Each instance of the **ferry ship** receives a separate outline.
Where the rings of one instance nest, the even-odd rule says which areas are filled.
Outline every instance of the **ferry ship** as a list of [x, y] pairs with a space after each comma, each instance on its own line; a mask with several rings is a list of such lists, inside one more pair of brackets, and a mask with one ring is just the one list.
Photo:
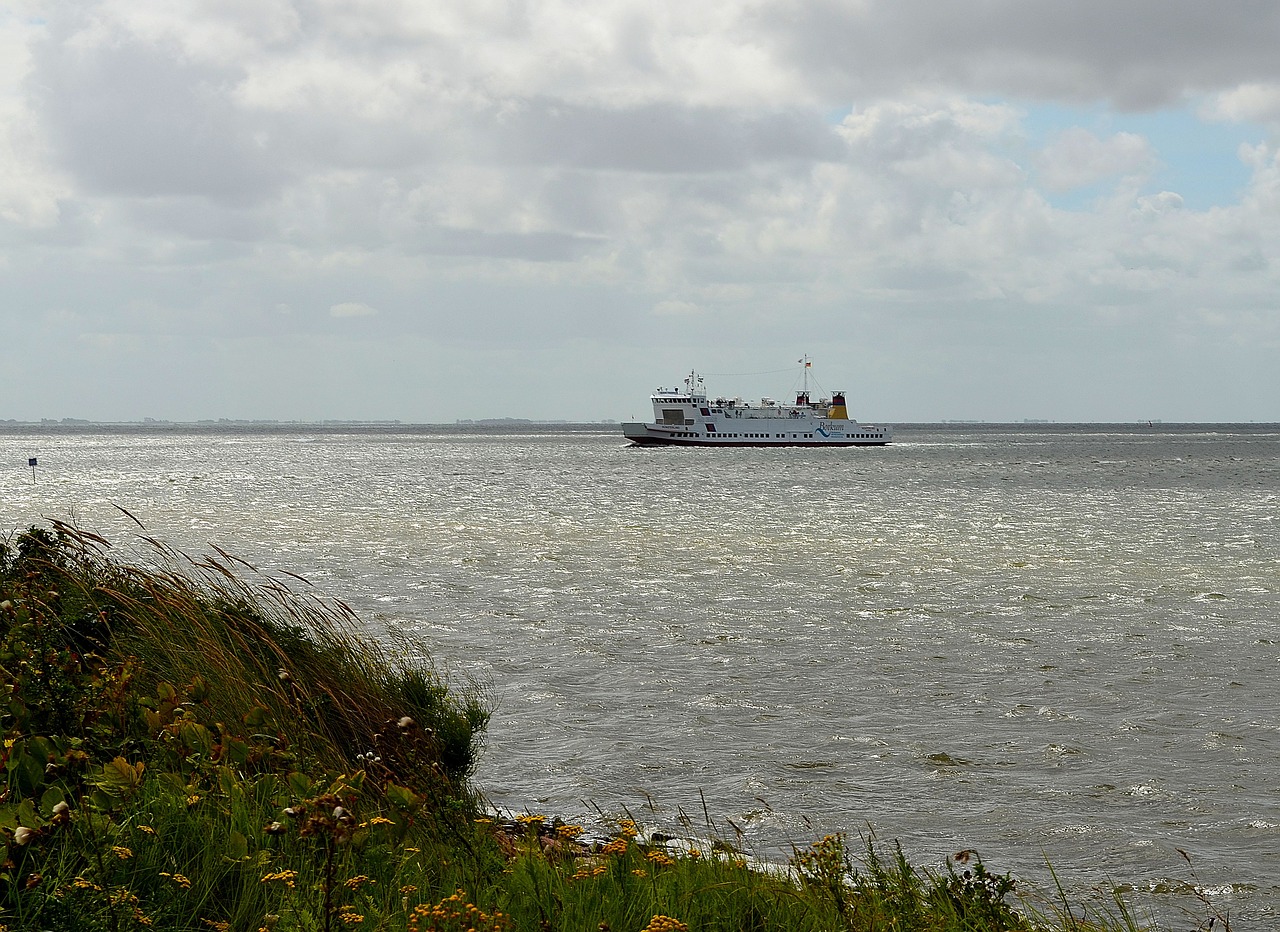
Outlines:
[[758, 405], [744, 402], [742, 398], [708, 397], [703, 380], [694, 370], [684, 379], [682, 388], [658, 388], [651, 397], [654, 420], [650, 423], [630, 422], [622, 424], [624, 437], [636, 445], [804, 447], [883, 446], [891, 441], [892, 428], [861, 424], [848, 417], [844, 392], [833, 392], [830, 398], [811, 399], [808, 387], [809, 360], [803, 358], [804, 370], [803, 388], [797, 392], [795, 402], [787, 405], [764, 397]]

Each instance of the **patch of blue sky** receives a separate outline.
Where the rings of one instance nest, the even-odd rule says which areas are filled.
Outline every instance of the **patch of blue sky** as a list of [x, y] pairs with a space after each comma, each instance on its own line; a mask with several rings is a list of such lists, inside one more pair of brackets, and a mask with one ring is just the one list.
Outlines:
[[[1062, 133], [1078, 126], [1104, 141], [1119, 133], [1129, 133], [1146, 138], [1157, 162], [1138, 195], [1154, 195], [1166, 190], [1181, 195], [1186, 209], [1201, 210], [1238, 203], [1249, 182], [1252, 169], [1238, 157], [1241, 144], [1255, 145], [1268, 139], [1266, 130], [1258, 125], [1202, 119], [1191, 107], [1140, 113], [1117, 112], [1103, 107], [1077, 108], [1039, 103], [1021, 106], [1024, 147], [1019, 154], [1009, 153], [1030, 171], [1032, 183], [1036, 184], [1034, 156]], [[1046, 199], [1059, 209], [1082, 210], [1111, 192], [1122, 179], [1115, 176], [1084, 187], [1058, 192], [1036, 185]]]

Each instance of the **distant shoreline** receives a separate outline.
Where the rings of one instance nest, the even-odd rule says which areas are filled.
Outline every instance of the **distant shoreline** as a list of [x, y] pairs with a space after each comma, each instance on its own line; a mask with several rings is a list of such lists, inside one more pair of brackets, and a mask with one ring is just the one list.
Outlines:
[[[421, 422], [394, 420], [328, 419], [320, 421], [228, 418], [176, 421], [149, 419], [138, 421], [96, 421], [74, 418], [30, 420], [0, 419], [0, 433], [29, 432], [74, 433], [106, 430], [148, 432], [179, 431], [321, 431], [340, 432], [363, 431], [471, 431], [523, 429], [589, 431], [610, 431], [619, 428], [618, 420], [587, 421], [510, 418], [459, 419], [452, 422]], [[999, 430], [1022, 431], [1051, 430], [1082, 430], [1173, 431], [1225, 429], [1236, 430], [1280, 430], [1280, 422], [1248, 421], [1169, 421], [1153, 420], [1080, 422], [1024, 419], [1013, 421], [950, 420], [916, 422], [906, 421], [885, 421], [900, 429], [938, 431]]]
[[294, 420], [247, 420], [223, 418], [193, 421], [172, 421], [149, 419], [138, 421], [95, 421], [71, 418], [58, 419], [42, 419], [38, 421], [0, 420], [0, 431], [27, 430], [67, 431], [118, 430], [156, 431], [177, 430], [336, 430], [386, 430], [508, 428], [513, 427], [536, 428], [587, 428], [608, 429], [617, 428], [617, 421], [578, 422], [566, 420], [542, 420], [507, 418], [460, 420], [452, 422], [416, 422], [396, 420], [347, 420], [329, 419], [318, 421]]

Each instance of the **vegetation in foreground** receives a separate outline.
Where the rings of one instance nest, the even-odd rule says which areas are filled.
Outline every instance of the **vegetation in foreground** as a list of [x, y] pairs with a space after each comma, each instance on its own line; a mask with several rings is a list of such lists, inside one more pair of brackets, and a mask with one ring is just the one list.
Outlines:
[[756, 869], [723, 838], [698, 848], [643, 835], [633, 820], [620, 818], [611, 837], [587, 844], [579, 827], [529, 814], [505, 825], [487, 814], [467, 781], [488, 715], [475, 693], [451, 693], [434, 673], [410, 662], [408, 652], [358, 636], [351, 611], [268, 578], [228, 555], [186, 561], [156, 544], [159, 568], [142, 568], [114, 560], [104, 539], [58, 522], [0, 542], [0, 665], [4, 674], [2, 785], [0, 789], [0, 926], [10, 930], [331, 930], [681, 932], [704, 930], [956, 930], [1135, 930], [1139, 927], [1118, 900], [1112, 913], [1090, 918], [1018, 901], [1013, 882], [961, 853], [940, 872], [919, 871], [896, 849], [888, 855], [871, 845], [855, 860], [841, 836], [829, 836], [796, 853], [786, 869]]

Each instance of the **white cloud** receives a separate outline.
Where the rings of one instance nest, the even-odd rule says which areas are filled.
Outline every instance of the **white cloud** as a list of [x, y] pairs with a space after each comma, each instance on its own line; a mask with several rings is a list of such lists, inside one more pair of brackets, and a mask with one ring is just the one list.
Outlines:
[[1149, 217], [1154, 215], [1163, 214], [1169, 211], [1184, 209], [1184, 200], [1178, 193], [1164, 191], [1154, 195], [1137, 197], [1137, 212], [1141, 215]]
[[653, 309], [654, 316], [664, 317], [691, 317], [700, 314], [700, 307], [695, 303], [677, 299], [668, 299], [658, 302]]
[[1086, 129], [1075, 127], [1058, 134], [1037, 156], [1036, 163], [1040, 178], [1050, 191], [1061, 192], [1091, 186], [1103, 181], [1123, 176], [1146, 176], [1156, 166], [1156, 157], [1148, 141], [1139, 135], [1125, 132], [1117, 133], [1106, 139], [1101, 139]]
[[338, 318], [366, 317], [376, 315], [377, 311], [369, 305], [359, 302], [344, 302], [330, 306], [329, 313], [331, 317]]
[[35, 108], [22, 90], [31, 70], [31, 46], [42, 38], [44, 27], [36, 17], [20, 18], [12, 12], [0, 11], [0, 219], [22, 227], [45, 228], [53, 226], [59, 219], [59, 201], [70, 194], [69, 184], [45, 162], [48, 152]]
[[1280, 82], [1268, 83], [1248, 82], [1219, 93], [1199, 110], [1206, 119], [1240, 122], [1257, 122], [1280, 126]]
[[[795, 331], [822, 333], [834, 352], [857, 357], [856, 339], [874, 338], [897, 359], [985, 351], [994, 346], [1035, 357], [1054, 314], [1073, 324], [1053, 344], [1087, 353], [1091, 327], [1124, 327], [1098, 309], [1123, 308], [1157, 331], [1176, 313], [1184, 332], [1202, 318], [1214, 342], [1241, 308], [1271, 307], [1280, 275], [1264, 257], [1280, 254], [1280, 183], [1275, 140], [1232, 124], [1280, 125], [1280, 12], [1210, 7], [1184, 0], [1060, 3], [1043, 0], [996, 0], [981, 7], [930, 0], [763, 5], [747, 0], [513, 4], [481, 2], [222, 0], [37, 3], [21, 16], [0, 14], [0, 247], [15, 344], [35, 359], [46, 346], [74, 347], [76, 334], [129, 335], [138, 355], [190, 353], [215, 336], [259, 359], [284, 347], [341, 345], [333, 318], [379, 315], [361, 358], [377, 359], [414, 340], [517, 358], [526, 350], [616, 360], [594, 416], [610, 416], [626, 376], [658, 377], [648, 324], [680, 325], [680, 367], [694, 350], [752, 357], [753, 371]], [[1253, 173], [1239, 200], [1195, 211], [1172, 192], [1152, 141], [1125, 127], [1126, 107], [1188, 107], [1193, 100]], [[1029, 150], [1028, 101], [1080, 102], [1105, 112], [1106, 134], [1068, 128], [1037, 153]], [[891, 393], [922, 399], [951, 392], [943, 368], [929, 381], [898, 380]], [[1052, 195], [1098, 187], [1100, 196], [1067, 212]], [[209, 358], [208, 406], [228, 396]], [[89, 355], [66, 365], [90, 378], [106, 363]], [[331, 294], [355, 294], [369, 302], [332, 303]], [[68, 398], [109, 399], [68, 386]], [[329, 316], [280, 310], [329, 307]]]

